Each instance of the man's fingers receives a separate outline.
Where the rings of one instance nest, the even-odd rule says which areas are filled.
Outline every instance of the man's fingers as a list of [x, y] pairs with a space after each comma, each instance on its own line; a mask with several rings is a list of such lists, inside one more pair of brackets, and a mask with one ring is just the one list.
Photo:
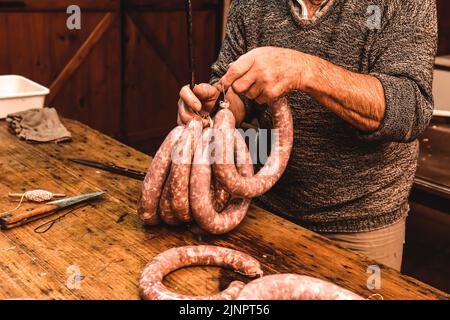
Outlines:
[[263, 91], [262, 87], [260, 86], [256, 83], [255, 83], [245, 92], [245, 96], [251, 100], [256, 100], [259, 98]]
[[228, 89], [236, 80], [240, 78], [250, 70], [254, 63], [254, 58], [250, 51], [249, 53], [243, 55], [237, 60], [229, 65], [229, 68], [226, 74], [222, 77], [219, 84], [223, 87], [218, 89], [220, 90], [223, 88]]
[[203, 83], [202, 84], [196, 85], [193, 89], [193, 93], [202, 101], [206, 101], [214, 99], [218, 96], [219, 93], [217, 89], [213, 86], [209, 84]]
[[191, 110], [189, 110], [184, 101], [180, 98], [179, 102], [178, 103], [178, 121], [176, 121], [180, 124], [186, 124], [192, 119], [196, 116], [195, 115]]
[[219, 95], [219, 91], [213, 86], [208, 84], [201, 84], [196, 86], [195, 86], [193, 90], [194, 93], [199, 99], [202, 103], [202, 107], [203, 111], [208, 112], [210, 112], [214, 105]]
[[189, 85], [187, 85], [181, 88], [179, 95], [180, 97], [184, 102], [187, 106], [194, 110], [199, 111], [201, 110], [202, 105], [199, 99], [190, 88]]
[[252, 72], [248, 72], [240, 78], [235, 81], [232, 85], [233, 91], [238, 94], [247, 92], [250, 88], [256, 81], [256, 77], [254, 73]]
[[180, 125], [187, 125], [192, 119], [196, 119], [197, 120], [202, 121], [204, 127], [208, 126], [210, 124], [209, 123], [208, 119], [205, 119], [194, 113], [188, 108], [182, 99], [180, 99], [178, 103], [178, 109], [177, 124]]

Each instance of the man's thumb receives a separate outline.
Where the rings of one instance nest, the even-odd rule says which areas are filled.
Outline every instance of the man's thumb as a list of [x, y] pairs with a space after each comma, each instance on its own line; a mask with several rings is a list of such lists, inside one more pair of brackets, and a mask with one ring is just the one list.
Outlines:
[[193, 89], [194, 94], [202, 101], [206, 101], [214, 99], [218, 96], [218, 90], [213, 86], [209, 84], [203, 83], [202, 84], [196, 85]]

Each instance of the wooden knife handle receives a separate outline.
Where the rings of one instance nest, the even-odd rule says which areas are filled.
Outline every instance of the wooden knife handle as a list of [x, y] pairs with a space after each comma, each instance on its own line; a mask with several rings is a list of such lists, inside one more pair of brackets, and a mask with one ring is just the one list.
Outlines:
[[15, 224], [20, 221], [49, 213], [56, 211], [59, 207], [55, 205], [51, 205], [47, 204], [48, 205], [39, 205], [39, 207], [20, 210], [10, 213], [3, 214], [0, 218], [0, 225], [4, 225]]

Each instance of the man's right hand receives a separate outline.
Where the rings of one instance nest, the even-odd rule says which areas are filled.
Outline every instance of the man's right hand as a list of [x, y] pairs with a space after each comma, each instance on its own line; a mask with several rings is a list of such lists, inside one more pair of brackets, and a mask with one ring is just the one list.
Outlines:
[[[205, 83], [197, 85], [191, 90], [189, 85], [184, 86], [180, 91], [180, 99], [178, 105], [178, 118], [177, 123], [180, 125], [186, 125], [190, 120], [195, 119], [202, 120], [205, 127], [209, 125], [210, 123], [208, 119], [202, 118], [203, 115], [208, 115], [215, 105], [220, 93], [220, 91], [215, 86]], [[246, 111], [243, 103], [239, 96], [235, 94], [232, 88], [229, 88], [226, 94], [225, 100], [229, 102], [230, 104], [229, 110], [233, 113], [236, 121], [236, 126], [240, 126], [246, 115]]]
[[[201, 84], [197, 85], [191, 90], [189, 85], [184, 86], [180, 91], [180, 99], [178, 103], [178, 119], [177, 121], [179, 125], [185, 125], [192, 119], [197, 119], [201, 120], [201, 117], [197, 114], [203, 115], [207, 115], [211, 111], [215, 104], [218, 98], [220, 93], [215, 87], [211, 85], [206, 83]], [[207, 120], [203, 119], [204, 123]], [[194, 113], [197, 112], [198, 114]]]

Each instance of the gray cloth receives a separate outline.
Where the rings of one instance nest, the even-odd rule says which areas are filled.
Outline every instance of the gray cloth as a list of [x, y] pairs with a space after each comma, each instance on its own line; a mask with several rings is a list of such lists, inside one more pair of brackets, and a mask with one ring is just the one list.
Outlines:
[[63, 142], [71, 139], [71, 134], [64, 126], [61, 122], [55, 109], [53, 108], [43, 108], [39, 109], [33, 109], [8, 115], [6, 120], [9, 124], [11, 131], [20, 138], [28, 141], [39, 142]]
[[[386, 113], [380, 129], [370, 134], [361, 132], [318, 103], [302, 92], [293, 92], [287, 95], [293, 112], [294, 122], [294, 147], [287, 170], [277, 185], [269, 192], [259, 199], [259, 204], [273, 211], [286, 214], [310, 229], [321, 232], [357, 232], [375, 230], [391, 224], [405, 216], [408, 210], [407, 200], [412, 186], [417, 164], [418, 150], [417, 136], [428, 126], [433, 110], [432, 85], [433, 67], [437, 44], [437, 27], [435, 0], [335, 0], [325, 7], [317, 18], [308, 22], [300, 19], [297, 0], [233, 0], [230, 10], [226, 36], [218, 60], [213, 66], [212, 82], [216, 81], [227, 71], [228, 64], [255, 47], [270, 46], [290, 48], [320, 57], [354, 72], [373, 75], [379, 79], [384, 87], [386, 99]], [[381, 13], [381, 23], [378, 29], [370, 28], [368, 9], [370, 5], [377, 5]], [[248, 109], [258, 108], [253, 102], [245, 100]]]

